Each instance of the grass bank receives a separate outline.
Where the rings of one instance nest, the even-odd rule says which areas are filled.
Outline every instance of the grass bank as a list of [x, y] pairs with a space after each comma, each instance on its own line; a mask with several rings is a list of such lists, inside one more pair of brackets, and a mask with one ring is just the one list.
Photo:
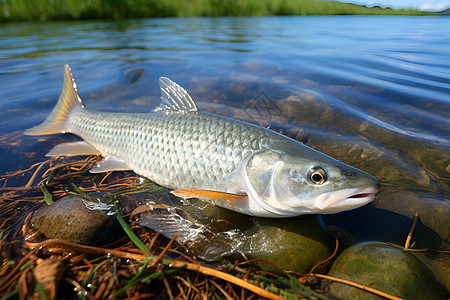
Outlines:
[[153, 17], [186, 17], [209, 16], [256, 16], [279, 15], [436, 15], [433, 13], [425, 13], [414, 9], [406, 10], [396, 10], [378, 7], [370, 8], [364, 6], [330, 1], [304, 0], [168, 0], [164, 1], [160, 0], [1, 0], [0, 5], [0, 21], [37, 21], [83, 19], [119, 19]]

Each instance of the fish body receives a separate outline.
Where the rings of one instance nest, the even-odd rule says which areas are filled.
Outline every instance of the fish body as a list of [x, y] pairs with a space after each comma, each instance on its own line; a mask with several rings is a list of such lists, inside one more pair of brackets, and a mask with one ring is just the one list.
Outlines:
[[47, 120], [24, 133], [31, 135], [40, 135], [66, 132], [75, 134], [82, 138], [83, 142], [59, 144], [46, 155], [52, 156], [97, 154], [105, 157], [90, 171], [94, 173], [116, 170], [131, 170], [161, 185], [175, 190], [173, 194], [185, 198], [196, 197], [244, 214], [263, 217], [286, 217], [315, 213], [334, 213], [362, 206], [373, 200], [379, 185], [377, 180], [371, 176], [289, 138], [265, 128], [213, 114], [199, 111], [195, 103], [186, 91], [168, 78], [160, 78], [161, 104], [150, 113], [119, 113], [97, 112], [85, 109], [70, 69], [66, 64], [64, 85], [59, 100]]

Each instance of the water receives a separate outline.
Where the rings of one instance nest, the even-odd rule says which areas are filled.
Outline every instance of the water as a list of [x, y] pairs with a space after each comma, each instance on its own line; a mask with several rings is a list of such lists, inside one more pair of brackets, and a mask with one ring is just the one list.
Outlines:
[[[43, 140], [21, 135], [22, 131], [42, 121], [53, 107], [61, 89], [63, 65], [70, 64], [76, 77], [81, 94], [88, 108], [109, 111], [148, 111], [159, 103], [158, 77], [167, 76], [187, 89], [202, 109], [240, 119], [251, 120], [298, 139], [310, 146], [378, 177], [383, 186], [373, 203], [357, 210], [326, 217], [324, 223], [341, 228], [357, 239], [372, 239], [403, 244], [416, 210], [422, 218], [414, 234], [417, 248], [449, 249], [450, 245], [450, 141], [450, 17], [407, 17], [330, 16], [320, 17], [199, 18], [129, 20], [117, 22], [65, 22], [0, 24], [0, 169], [4, 172], [22, 169], [43, 159], [43, 155], [64, 136], [56, 136]], [[448, 258], [438, 254], [421, 256], [448, 286], [450, 278]], [[257, 108], [260, 113], [256, 118], [247, 111]]]

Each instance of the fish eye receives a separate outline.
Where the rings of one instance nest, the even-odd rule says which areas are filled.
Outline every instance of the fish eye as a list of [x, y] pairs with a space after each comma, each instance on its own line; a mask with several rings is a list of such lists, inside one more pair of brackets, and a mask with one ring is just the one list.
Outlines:
[[315, 184], [320, 185], [326, 182], [327, 178], [326, 172], [322, 168], [318, 167], [312, 167], [308, 172], [308, 178], [311, 182]]

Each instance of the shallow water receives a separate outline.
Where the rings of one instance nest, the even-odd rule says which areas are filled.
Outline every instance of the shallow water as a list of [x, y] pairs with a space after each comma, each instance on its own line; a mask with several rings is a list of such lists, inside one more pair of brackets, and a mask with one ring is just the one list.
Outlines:
[[[365, 171], [378, 178], [383, 186], [373, 203], [357, 210], [324, 217], [325, 224], [341, 228], [355, 239], [368, 239], [403, 244], [416, 210], [422, 219], [414, 233], [415, 248], [450, 249], [450, 141], [450, 17], [408, 17], [328, 16], [322, 17], [200, 18], [126, 20], [118, 22], [65, 22], [0, 24], [0, 171], [5, 172], [20, 169], [42, 160], [45, 153], [65, 135], [42, 139], [20, 135], [22, 131], [42, 121], [51, 110], [60, 92], [64, 64], [70, 64], [77, 80], [81, 95], [88, 108], [109, 111], [148, 111], [159, 103], [158, 77], [167, 76], [188, 90], [198, 102], [201, 109], [271, 127], [301, 141], [310, 146]], [[448, 256], [423, 254], [422, 258], [449, 287], [450, 278]]]

